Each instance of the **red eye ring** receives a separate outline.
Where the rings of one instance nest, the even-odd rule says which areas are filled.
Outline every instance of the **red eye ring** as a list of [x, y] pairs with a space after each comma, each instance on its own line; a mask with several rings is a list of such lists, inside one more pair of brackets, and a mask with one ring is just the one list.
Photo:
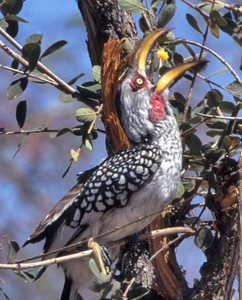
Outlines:
[[144, 87], [145, 87], [145, 82], [146, 82], [144, 77], [138, 74], [134, 76], [131, 80], [131, 87], [132, 87], [134, 91], [136, 91]]

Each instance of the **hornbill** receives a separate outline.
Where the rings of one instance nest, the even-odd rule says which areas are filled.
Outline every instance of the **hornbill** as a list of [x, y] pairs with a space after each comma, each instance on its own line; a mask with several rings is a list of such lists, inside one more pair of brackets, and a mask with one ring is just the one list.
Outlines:
[[[148, 54], [153, 46], [161, 36], [167, 33], [170, 29], [163, 29], [154, 31], [139, 42], [130, 57], [128, 67], [116, 94], [115, 104], [120, 122], [131, 146], [128, 150], [122, 150], [108, 157], [96, 167], [79, 175], [77, 184], [50, 212], [41, 222], [25, 243], [24, 245], [46, 239], [42, 252], [46, 253], [93, 237], [101, 245], [106, 245], [140, 231], [154, 220], [174, 196], [179, 183], [182, 164], [182, 146], [178, 126], [168, 99], [168, 85], [187, 70], [201, 63], [199, 60], [190, 62], [176, 66], [160, 77], [154, 86], [146, 76], [146, 62]], [[74, 300], [80, 288], [81, 292], [90, 286], [94, 276], [89, 267], [88, 258], [84, 258], [60, 263], [66, 277], [61, 299]], [[61, 250], [57, 253], [48, 255], [44, 258], [59, 256], [80, 251], [80, 247], [69, 250]], [[113, 259], [119, 250], [110, 249], [110, 254]], [[87, 299], [91, 299], [90, 295]]]

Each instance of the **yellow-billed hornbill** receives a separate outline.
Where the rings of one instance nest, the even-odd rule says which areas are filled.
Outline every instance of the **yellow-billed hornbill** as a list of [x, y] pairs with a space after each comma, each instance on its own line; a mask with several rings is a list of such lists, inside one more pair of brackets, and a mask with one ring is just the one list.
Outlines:
[[[91, 170], [79, 174], [78, 184], [64, 197], [42, 221], [24, 244], [33, 243], [45, 239], [43, 251], [48, 252], [93, 237], [101, 245], [107, 245], [111, 242], [119, 240], [127, 236], [138, 232], [152, 222], [163, 208], [167, 205], [174, 195], [180, 180], [180, 173], [182, 165], [182, 147], [177, 123], [168, 100], [168, 85], [185, 71], [201, 63], [201, 61], [193, 61], [179, 65], [171, 69], [159, 79], [155, 86], [146, 77], [146, 63], [147, 57], [152, 47], [161, 36], [167, 33], [169, 29], [155, 30], [143, 39], [134, 50], [131, 56], [128, 68], [118, 89], [116, 97], [116, 106], [120, 121], [130, 143], [130, 149], [121, 151], [108, 157], [99, 165]], [[91, 284], [94, 275], [89, 268], [88, 257], [67, 262], [61, 264], [65, 274], [65, 283], [62, 295], [62, 300], [74, 300], [78, 290], [88, 288]], [[69, 253], [77, 252], [78, 248], [50, 255], [46, 257], [60, 256]], [[112, 257], [116, 254], [111, 249], [110, 253]], [[102, 237], [96, 237], [102, 233]]]

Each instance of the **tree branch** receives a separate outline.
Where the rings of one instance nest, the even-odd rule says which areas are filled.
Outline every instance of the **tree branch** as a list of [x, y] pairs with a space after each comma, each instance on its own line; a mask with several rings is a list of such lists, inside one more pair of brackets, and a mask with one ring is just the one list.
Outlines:
[[[68, 261], [79, 259], [83, 257], [90, 256], [93, 250], [87, 250], [76, 253], [65, 255], [64, 256], [48, 259], [36, 262], [30, 262], [28, 263], [24, 262], [8, 263], [6, 264], [0, 263], [0, 269], [4, 269], [19, 270], [34, 268], [56, 264], [62, 263]], [[176, 227], [172, 228], [169, 228], [158, 230], [153, 231], [155, 232], [146, 233], [138, 235], [138, 238], [142, 240], [160, 236], [172, 235], [180, 233], [185, 233], [188, 235], [194, 235], [196, 231], [191, 228], [187, 227]], [[114, 242], [108, 245], [104, 245], [108, 248], [120, 247], [128, 242], [128, 238], [118, 241]], [[58, 249], [58, 252], [66, 251], [66, 247], [62, 247], [64, 248]], [[30, 258], [27, 261], [36, 259], [36, 257]], [[50, 251], [49, 253], [45, 253], [45, 255], [50, 255]], [[69, 245], [72, 246], [74, 245]]]
[[[91, 107], [96, 107], [94, 106], [98, 105], [98, 101], [93, 99], [87, 99], [83, 97], [81, 97], [79, 93], [73, 88], [69, 85], [63, 80], [55, 74], [49, 69], [45, 66], [39, 61], [38, 60], [36, 68], [44, 75], [48, 77], [46, 78], [52, 83], [49, 83], [61, 91], [67, 94], [71, 94], [73, 97]], [[23, 58], [6, 45], [1, 41], [0, 42], [0, 48], [2, 48], [6, 53], [24, 66], [28, 67], [29, 64], [28, 61]], [[22, 46], [20, 45], [9, 35], [1, 28], [0, 29], [0, 34], [8, 40], [18, 51], [22, 52]]]

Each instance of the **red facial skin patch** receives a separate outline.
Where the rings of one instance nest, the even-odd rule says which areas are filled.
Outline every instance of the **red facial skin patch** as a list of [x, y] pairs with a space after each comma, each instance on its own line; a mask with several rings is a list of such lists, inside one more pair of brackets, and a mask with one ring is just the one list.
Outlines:
[[154, 95], [150, 101], [151, 108], [149, 111], [149, 119], [152, 123], [156, 123], [160, 120], [164, 118], [166, 113], [165, 114], [165, 109], [164, 100], [162, 96], [160, 95], [154, 94]]

